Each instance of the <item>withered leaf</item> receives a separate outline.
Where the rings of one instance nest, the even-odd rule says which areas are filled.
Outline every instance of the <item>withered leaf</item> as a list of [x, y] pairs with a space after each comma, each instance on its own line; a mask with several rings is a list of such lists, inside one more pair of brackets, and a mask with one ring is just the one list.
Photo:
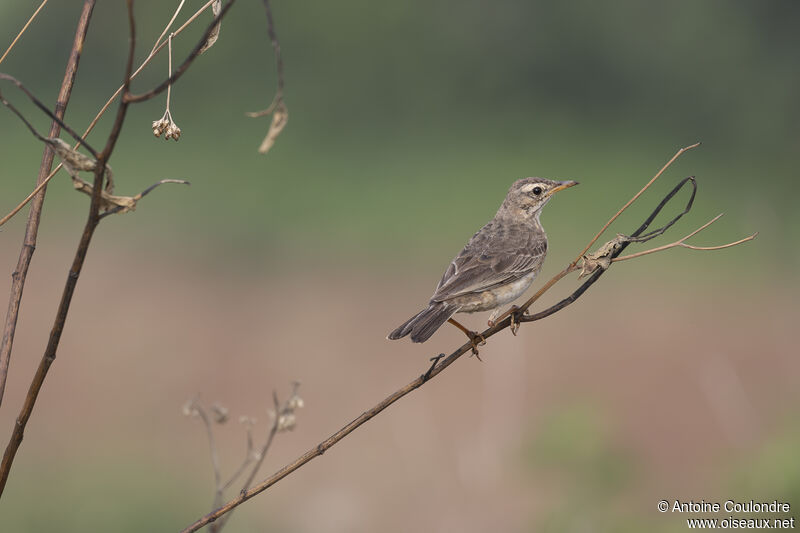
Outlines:
[[630, 238], [619, 233], [615, 238], [605, 243], [595, 252], [587, 254], [582, 257], [583, 261], [581, 271], [578, 278], [594, 273], [598, 269], [606, 270], [610, 267], [612, 260], [612, 255], [624, 242], [628, 242]]
[[[220, 31], [221, 21], [213, 27], [206, 41], [200, 50], [198, 54], [202, 54], [205, 52], [215, 44], [219, 36]], [[222, 4], [221, 0], [216, 0], [212, 5], [212, 12], [214, 17], [218, 16], [221, 10]]]
[[[71, 147], [68, 143], [59, 138], [50, 137], [44, 141], [51, 146], [62, 161], [64, 168], [72, 178], [74, 183], [77, 180], [82, 181], [78, 174], [79, 171], [92, 172], [96, 169], [97, 164], [96, 160], [79, 152]], [[106, 163], [105, 172], [105, 192], [112, 193], [114, 188], [113, 173], [109, 165]]]

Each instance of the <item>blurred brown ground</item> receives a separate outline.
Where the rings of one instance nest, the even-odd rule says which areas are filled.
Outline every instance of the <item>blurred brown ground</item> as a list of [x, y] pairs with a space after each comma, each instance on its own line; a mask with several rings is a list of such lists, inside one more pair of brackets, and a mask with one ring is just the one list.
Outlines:
[[[682, 285], [678, 273], [649, 281], [625, 278], [638, 267], [620, 264], [577, 304], [544, 321], [522, 327], [518, 338], [505, 331], [482, 349], [483, 363], [467, 356], [430, 383], [393, 406], [325, 454], [239, 510], [228, 527], [233, 531], [363, 532], [386, 531], [524, 531], [569, 496], [569, 477], [558, 473], [543, 476], [531, 468], [525, 452], [549, 415], [587, 405], [613, 446], [635, 465], [636, 477], [613, 501], [647, 523], [677, 523], [678, 517], [665, 518], [654, 511], [656, 502], [663, 498], [727, 499], [720, 486], [731, 464], [743, 464], [796, 410], [800, 396], [800, 362], [796, 356], [797, 294], [776, 283], [737, 285], [724, 281]], [[385, 341], [386, 333], [425, 302], [436, 276], [334, 271], [319, 267], [280, 273], [243, 272], [228, 264], [198, 265], [182, 258], [179, 250], [145, 261], [133, 249], [91, 250], [58, 355], [30, 423], [0, 511], [23, 525], [31, 502], [60, 502], [75, 513], [74, 525], [91, 532], [104, 524], [97, 502], [122, 498], [127, 513], [137, 516], [149, 513], [147, 495], [164, 499], [173, 513], [158, 528], [167, 531], [186, 525], [208, 510], [213, 490], [205, 436], [198, 421], [181, 416], [181, 404], [199, 392], [206, 403], [219, 401], [230, 409], [233, 421], [218, 430], [224, 471], [231, 472], [243, 455], [243, 432], [235, 420], [243, 413], [259, 418], [258, 435], [265, 433], [273, 388], [285, 396], [292, 380], [301, 380], [304, 403], [295, 432], [280, 435], [266, 461], [261, 478], [313, 446], [366, 409], [425, 370], [430, 356], [453, 348], [464, 340], [454, 328], [444, 329], [425, 345]], [[5, 443], [31, 374], [41, 355], [71, 251], [65, 244], [37, 251], [30, 274], [0, 426]], [[482, 313], [465, 318], [474, 328], [485, 323]], [[782, 494], [750, 494], [754, 497], [781, 499]], [[5, 272], [16, 255], [4, 253]], [[0, 294], [7, 294], [8, 277], [3, 275]]]

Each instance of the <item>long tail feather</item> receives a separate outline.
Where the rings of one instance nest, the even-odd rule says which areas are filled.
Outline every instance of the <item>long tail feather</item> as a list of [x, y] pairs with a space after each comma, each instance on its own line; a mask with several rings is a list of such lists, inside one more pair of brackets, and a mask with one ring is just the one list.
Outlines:
[[418, 343], [424, 342], [428, 339], [453, 315], [458, 311], [459, 307], [439, 302], [431, 304], [425, 309], [401, 325], [387, 336], [388, 339], [395, 340], [410, 335], [413, 342]]

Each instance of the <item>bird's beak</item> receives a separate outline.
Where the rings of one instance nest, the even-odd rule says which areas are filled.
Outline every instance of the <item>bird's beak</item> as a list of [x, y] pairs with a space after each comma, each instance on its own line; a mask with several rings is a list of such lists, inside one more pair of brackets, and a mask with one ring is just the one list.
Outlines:
[[551, 195], [557, 192], [565, 189], [580, 184], [576, 181], [569, 180], [567, 181], [563, 181], [559, 182], [559, 185], [551, 190]]

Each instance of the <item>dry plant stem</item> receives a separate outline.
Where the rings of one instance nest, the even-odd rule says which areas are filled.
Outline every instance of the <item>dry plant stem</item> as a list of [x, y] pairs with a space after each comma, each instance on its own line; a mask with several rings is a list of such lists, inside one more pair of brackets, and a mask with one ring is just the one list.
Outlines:
[[267, 30], [273, 49], [276, 62], [277, 78], [277, 91], [272, 101], [268, 107], [261, 111], [245, 113], [248, 117], [255, 118], [271, 114], [277, 107], [283, 99], [284, 81], [284, 65], [282, 60], [281, 49], [274, 26], [274, 21], [270, 5], [268, 0], [263, 0], [267, 18]]
[[[34, 197], [27, 221], [24, 238], [17, 265], [12, 275], [12, 283], [7, 314], [0, 346], [0, 406], [2, 401], [9, 368], [12, 349], [22, 296], [28, 270], [36, 244], [40, 219], [45, 195], [44, 183], [53, 163], [54, 153], [50, 146], [45, 146], [37, 181], [41, 185], [40, 192]], [[62, 119], [70, 97], [95, 0], [85, 0], [80, 17], [67, 66], [55, 107], [56, 116]], [[58, 136], [60, 129], [58, 122], [53, 122], [48, 134], [52, 137]], [[0, 479], [0, 495], [6, 480]]]
[[661, 251], [676, 247], [681, 247], [693, 250], [710, 251], [723, 249], [733, 247], [748, 241], [755, 239], [758, 234], [757, 232], [747, 237], [727, 244], [714, 246], [704, 247], [685, 244], [685, 241], [697, 234], [708, 227], [721, 218], [724, 214], [720, 214], [705, 224], [689, 234], [675, 242], [648, 250], [643, 251], [625, 256], [615, 258], [611, 262], [617, 262], [635, 258]]
[[[273, 390], [273, 397], [274, 407], [276, 415], [265, 443], [260, 450], [255, 463], [252, 468], [242, 487], [242, 494], [250, 487], [262, 465], [265, 458], [279, 429], [279, 420], [281, 409], [277, 395]], [[218, 522], [214, 522], [210, 529], [212, 533], [218, 533], [232, 516], [233, 512], [231, 511], [221, 518]], [[221, 497], [223, 492], [219, 491], [220, 501], [215, 501], [215, 508], [217, 508], [222, 504]]]
[[[93, 193], [91, 199], [88, 216], [74, 259], [67, 278], [58, 309], [45, 351], [30, 386], [0, 465], [0, 496], [4, 490], [14, 458], [23, 438], [24, 431], [46, 376], [55, 357], [72, 299], [88, 250], [92, 237], [100, 219], [99, 215], [102, 185], [104, 180], [106, 163], [114, 149], [127, 113], [128, 104], [123, 97], [104, 149], [97, 157], [98, 163], [94, 173]], [[129, 92], [135, 46], [135, 23], [133, 13], [133, 0], [127, 0], [130, 35], [130, 42], [123, 87], [123, 95]], [[93, 7], [94, 1], [87, 0], [85, 7]]]
[[[697, 191], [696, 182], [693, 177], [687, 177], [682, 180], [669, 192], [645, 221], [630, 237], [637, 238], [645, 231], [670, 200], [689, 182], [692, 187], [692, 193], [683, 211], [664, 226], [669, 227], [691, 210]], [[540, 320], [561, 310], [574, 302], [607, 271], [603, 269], [598, 269], [581, 285], [571, 294], [557, 303], [542, 311], [529, 315], [523, 315], [519, 317], [520, 322], [530, 322]], [[623, 244], [611, 254], [612, 260], [621, 254], [631, 241], [621, 243]], [[576, 270], [577, 266], [571, 269]], [[661, 233], [659, 229], [655, 231]]]
[[221, 499], [222, 490], [221, 489], [221, 478], [218, 453], [211, 422], [202, 406], [197, 406], [196, 409], [198, 415], [201, 419], [205, 427], [209, 444], [209, 448], [211, 457], [212, 467], [215, 479], [215, 492], [214, 503], [216, 506]]
[[[6, 80], [11, 82], [27, 96], [36, 106], [53, 120], [57, 125], [85, 147], [91, 153], [93, 157], [97, 158], [99, 153], [87, 143], [77, 132], [64, 122], [58, 114], [52, 111], [40, 100], [27, 89], [24, 84], [12, 76], [4, 73], [0, 73], [0, 80]], [[44, 140], [35, 130], [32, 125], [28, 122], [16, 108], [3, 98], [3, 104], [12, 110], [40, 140]]]
[[13, 40], [0, 59], [0, 65], [4, 61], [16, 44], [17, 42], [47, 3], [49, 0], [43, 0], [39, 7], [37, 8], [17, 35]]
[[224, 17], [236, 0], [228, 0], [221, 9], [219, 14], [212, 21], [201, 38], [185, 60], [175, 71], [174, 73], [156, 87], [144, 93], [138, 94], [127, 93], [123, 94], [123, 98], [129, 103], [135, 103], [145, 101], [151, 99], [167, 89], [169, 85], [173, 84], [180, 78], [199, 55], [200, 51], [203, 47], [216, 26]]
[[[214, 511], [207, 514], [183, 530], [182, 533], [190, 533], [212, 523], [241, 504], [267, 489], [323, 453], [346, 437], [353, 431], [380, 413], [395, 402], [423, 385], [435, 377], [459, 358], [473, 349], [472, 343], [469, 341], [445, 357], [439, 356], [427, 372], [390, 395], [370, 409], [366, 411], [332, 435], [255, 486], [241, 492], [238, 496]], [[579, 298], [606, 270], [598, 270], [569, 297], [537, 314], [519, 317], [520, 321], [529, 322], [542, 319], [562, 309]], [[645, 231], [664, 207], [681, 189], [688, 182], [694, 187], [686, 208], [670, 224], [681, 217], [691, 209], [696, 193], [696, 183], [692, 177], [683, 180], [666, 196], [646, 220], [631, 236], [637, 237]], [[511, 318], [507, 317], [479, 334], [486, 339], [511, 326]], [[615, 254], [615, 258], [629, 244], [624, 243]]]
[[[43, 180], [42, 180], [32, 192], [9, 213], [0, 220], [0, 227], [4, 224], [20, 211], [55, 175], [62, 166], [60, 162], [52, 172]], [[135, 78], [153, 58], [160, 51], [167, 45], [166, 41], [160, 42], [171, 26], [177, 16], [181, 6], [178, 8], [170, 21], [167, 25], [148, 56], [133, 73], [131, 79]], [[123, 86], [120, 86], [111, 97], [107, 100], [85, 131], [82, 136], [84, 138], [93, 130], [99, 120], [118, 96], [122, 93]], [[215, 0], [209, 0], [200, 8], [181, 26], [176, 31], [172, 33], [173, 37], [177, 36], [197, 18], [201, 14], [210, 7]], [[82, 143], [78, 143], [74, 147], [76, 150]]]
[[589, 250], [611, 224], [631, 205], [669, 168], [675, 160], [677, 160], [683, 153], [699, 146], [700, 142], [680, 149], [643, 188], [630, 199], [601, 229], [570, 264], [576, 265], [583, 255]]

